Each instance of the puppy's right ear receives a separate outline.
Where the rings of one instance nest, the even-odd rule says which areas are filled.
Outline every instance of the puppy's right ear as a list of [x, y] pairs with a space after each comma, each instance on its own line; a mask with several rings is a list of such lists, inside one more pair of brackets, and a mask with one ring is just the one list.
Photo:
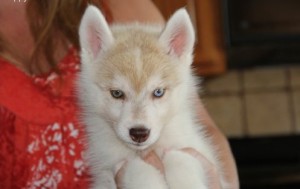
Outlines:
[[91, 6], [88, 6], [84, 14], [79, 27], [79, 40], [81, 48], [81, 50], [86, 51], [92, 54], [94, 58], [98, 56], [100, 52], [108, 48], [113, 43], [114, 39], [110, 29], [104, 17], [100, 11], [99, 9], [94, 6], [90, 5]]
[[176, 57], [180, 57], [185, 54], [192, 54], [195, 40], [195, 35], [192, 23], [190, 18], [186, 10], [187, 9], [182, 8], [178, 10], [171, 16], [171, 17], [167, 23], [165, 28], [162, 33], [159, 39], [162, 44], [166, 47], [168, 54]]

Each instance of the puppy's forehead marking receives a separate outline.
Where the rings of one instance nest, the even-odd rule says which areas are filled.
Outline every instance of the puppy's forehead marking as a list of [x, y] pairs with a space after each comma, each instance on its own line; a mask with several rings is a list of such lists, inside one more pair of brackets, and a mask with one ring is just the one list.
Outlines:
[[133, 55], [135, 59], [135, 63], [134, 61], [133, 63], [136, 69], [137, 74], [141, 75], [143, 72], [143, 66], [142, 66], [143, 64], [141, 58], [141, 49], [139, 48], [137, 48], [133, 50]]
[[120, 75], [124, 76], [124, 79], [128, 81], [134, 90], [138, 93], [146, 86], [153, 77], [156, 78], [160, 77], [166, 82], [170, 81], [175, 82], [177, 80], [175, 72], [176, 72], [175, 65], [170, 62], [169, 58], [163, 51], [158, 43], [158, 36], [137, 30], [132, 30], [132, 31], [121, 33], [116, 34], [116, 39], [114, 47], [108, 52], [100, 69], [99, 69], [101, 73], [97, 74], [102, 77], [106, 75], [106, 78], [100, 78], [103, 79], [109, 79], [111, 80], [115, 78], [115, 75]]

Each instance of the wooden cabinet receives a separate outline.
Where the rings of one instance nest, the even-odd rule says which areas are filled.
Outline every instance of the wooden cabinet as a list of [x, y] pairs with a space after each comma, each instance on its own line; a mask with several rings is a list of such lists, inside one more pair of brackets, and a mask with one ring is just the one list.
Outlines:
[[224, 46], [224, 36], [222, 27], [221, 4], [221, 0], [153, 0], [164, 16], [166, 20], [178, 9], [182, 7], [186, 7], [190, 15], [196, 31], [196, 41], [194, 54], [195, 54], [194, 62], [194, 66], [198, 74], [204, 76], [210, 76], [219, 74], [223, 73], [226, 69], [226, 55]]

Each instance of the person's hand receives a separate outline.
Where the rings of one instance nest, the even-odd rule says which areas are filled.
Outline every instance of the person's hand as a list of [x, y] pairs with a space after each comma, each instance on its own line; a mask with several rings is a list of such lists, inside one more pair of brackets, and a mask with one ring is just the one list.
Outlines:
[[[221, 189], [219, 177], [218, 173], [215, 166], [209, 161], [199, 152], [192, 148], [184, 148], [180, 150], [192, 156], [198, 160], [199, 160], [204, 169], [207, 174], [208, 184], [209, 184], [208, 188], [211, 189]], [[161, 160], [158, 156], [154, 151], [152, 151], [142, 158], [144, 159], [143, 160], [157, 169], [163, 174], [165, 173], [163, 164]], [[116, 174], [115, 179], [117, 186], [118, 189], [121, 189], [120, 185], [121, 183], [122, 178], [126, 169], [126, 163], [127, 165], [126, 161], [121, 167]]]
[[[151, 165], [161, 172], [163, 175], [164, 173], [164, 167], [162, 162], [158, 156], [154, 151], [152, 151], [147, 154], [147, 155], [142, 158], [145, 162]], [[115, 176], [115, 178], [116, 184], [118, 189], [121, 189], [121, 181], [125, 171], [127, 165], [126, 161], [117, 172]]]
[[218, 171], [215, 166], [214, 164], [213, 164], [205, 157], [199, 152], [192, 148], [184, 148], [180, 150], [182, 151], [189, 154], [195, 158], [200, 161], [201, 164], [205, 170], [204, 171], [206, 172], [208, 181], [207, 183], [209, 184], [208, 187], [210, 189], [221, 189], [221, 185], [219, 176]]

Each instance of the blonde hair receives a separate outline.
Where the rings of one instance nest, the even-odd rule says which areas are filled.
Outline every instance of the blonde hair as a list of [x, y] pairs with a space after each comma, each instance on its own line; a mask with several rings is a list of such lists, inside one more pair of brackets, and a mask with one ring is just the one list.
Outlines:
[[[78, 27], [82, 16], [85, 9], [88, 4], [94, 4], [103, 10], [104, 2], [100, 0], [29, 0], [27, 6], [27, 15], [30, 28], [32, 34], [34, 38], [35, 45], [31, 59], [29, 63], [26, 67], [30, 73], [33, 68], [37, 69], [41, 68], [39, 58], [44, 57], [49, 65], [52, 69], [56, 69], [56, 63], [54, 56], [58, 44], [67, 46], [70, 42], [75, 48], [79, 48], [78, 35]], [[3, 50], [5, 46], [5, 41], [0, 35], [0, 50]], [[107, 15], [111, 17], [108, 13]]]

